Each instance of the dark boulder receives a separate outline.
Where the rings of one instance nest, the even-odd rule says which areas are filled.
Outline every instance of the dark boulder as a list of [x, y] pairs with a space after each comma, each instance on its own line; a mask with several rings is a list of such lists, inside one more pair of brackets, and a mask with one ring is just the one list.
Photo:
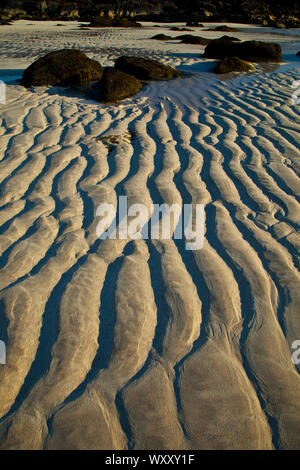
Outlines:
[[169, 36], [162, 34], [158, 34], [150, 38], [151, 39], [164, 41], [172, 39], [174, 39], [170, 36]]
[[296, 54], [299, 58], [300, 56], [300, 52], [299, 50]]
[[216, 40], [211, 40], [210, 42], [205, 49], [203, 56], [203, 57], [210, 58], [221, 59], [229, 55], [233, 56], [237, 55], [235, 49], [236, 44], [229, 39], [214, 39]]
[[183, 77], [183, 73], [169, 66], [162, 64], [155, 60], [141, 57], [127, 56], [122, 56], [116, 60], [115, 64], [115, 68], [131, 75], [132, 75], [141, 80], [167, 80], [172, 79], [179, 78]]
[[181, 43], [186, 44], [193, 44], [207, 46], [211, 41], [210, 39], [204, 38], [197, 36], [190, 35], [186, 34], [188, 35], [177, 36], [175, 39], [181, 39]]
[[237, 57], [225, 57], [225, 58], [221, 60], [217, 66], [214, 71], [219, 74], [222, 74], [232, 72], [246, 72], [252, 70], [254, 68], [252, 64]]
[[133, 96], [141, 90], [142, 86], [141, 82], [133, 76], [125, 73], [113, 67], [105, 68], [101, 80], [95, 84], [91, 92], [91, 97], [96, 100], [101, 102], [110, 103], [108, 102], [114, 103], [126, 98]]
[[280, 62], [282, 57], [282, 53], [280, 45], [273, 43], [266, 43], [258, 41], [248, 41], [236, 43], [230, 40], [217, 39], [211, 41], [206, 48], [203, 57], [210, 58], [221, 59], [228, 56], [235, 56], [241, 59], [253, 62]]
[[94, 60], [88, 58], [83, 52], [73, 49], [65, 49], [57, 51], [51, 52], [36, 61], [32, 64], [24, 71], [21, 83], [24, 87], [39, 86], [83, 86], [94, 81], [100, 80], [102, 73], [102, 68], [101, 64]]

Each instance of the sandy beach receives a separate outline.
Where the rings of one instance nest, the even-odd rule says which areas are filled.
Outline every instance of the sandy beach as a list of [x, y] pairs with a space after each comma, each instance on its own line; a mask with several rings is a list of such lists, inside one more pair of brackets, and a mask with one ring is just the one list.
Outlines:
[[[203, 46], [149, 39], [160, 32], [175, 37], [180, 33], [169, 30], [168, 25], [145, 23], [141, 29], [112, 28], [80, 30], [77, 22], [38, 22], [21, 20], [10, 26], [0, 26], [0, 79], [6, 83], [6, 104], [0, 105], [0, 339], [6, 344], [6, 364], [0, 365], [0, 449], [217, 449], [300, 449], [300, 364], [292, 362], [293, 344], [300, 339], [300, 99], [295, 101], [293, 83], [300, 79], [300, 29], [279, 30], [251, 25], [232, 25], [241, 31], [229, 34], [243, 40], [260, 40], [280, 43], [283, 53], [282, 64], [259, 64], [253, 73], [216, 76], [212, 71], [217, 61], [202, 58]], [[18, 83], [25, 68], [42, 55], [62, 48], [77, 48], [105, 66], [112, 66], [116, 58], [123, 55], [149, 56], [186, 73], [183, 79], [148, 84], [135, 96], [116, 105], [103, 105], [69, 89], [42, 87], [27, 89]], [[116, 206], [119, 195], [128, 197], [128, 204], [205, 204], [205, 239], [202, 249], [187, 251], [183, 239], [98, 239], [96, 208], [104, 203]], [[221, 32], [203, 30], [218, 23], [194, 29], [192, 34], [211, 39], [225, 35]]]

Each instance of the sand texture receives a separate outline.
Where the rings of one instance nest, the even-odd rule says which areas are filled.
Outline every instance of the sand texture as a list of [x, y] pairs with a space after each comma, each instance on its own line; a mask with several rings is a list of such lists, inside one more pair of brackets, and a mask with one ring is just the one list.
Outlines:
[[[0, 108], [0, 254], [0, 338], [7, 343], [7, 363], [0, 366], [0, 449], [300, 449], [300, 367], [292, 363], [292, 343], [300, 338], [300, 131], [299, 108], [291, 100], [292, 82], [300, 77], [297, 70], [281, 70], [228, 81], [214, 79], [204, 88], [205, 72], [189, 73], [184, 79], [150, 84], [135, 97], [116, 105], [105, 106], [59, 89], [38, 88], [30, 91], [12, 82], [7, 88], [7, 103]], [[96, 233], [98, 204], [116, 204], [119, 195], [128, 196], [128, 204], [205, 204], [205, 240], [202, 250], [186, 251], [184, 240], [99, 240]], [[190, 61], [176, 50], [165, 63], [187, 67]], [[133, 33], [150, 37], [153, 30]], [[167, 53], [168, 45], [163, 44], [160, 59]], [[116, 32], [104, 32], [110, 40]], [[70, 34], [72, 24], [60, 37]], [[26, 45], [19, 44], [19, 54]]]

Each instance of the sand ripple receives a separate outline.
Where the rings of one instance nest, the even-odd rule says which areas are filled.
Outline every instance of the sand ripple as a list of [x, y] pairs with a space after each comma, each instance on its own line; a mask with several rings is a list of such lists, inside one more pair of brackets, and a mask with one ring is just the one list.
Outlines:
[[[121, 105], [104, 108], [98, 104], [41, 90], [33, 94], [18, 88], [3, 110], [0, 140], [0, 172], [2, 185], [0, 197], [1, 305], [1, 336], [7, 343], [7, 364], [0, 367], [0, 449], [227, 449], [295, 449], [300, 447], [300, 377], [291, 359], [293, 341], [300, 338], [300, 276], [299, 271], [300, 231], [300, 207], [299, 118], [289, 94], [294, 72], [277, 74], [256, 76], [235, 86], [217, 81], [204, 95], [199, 85], [201, 79], [195, 75], [181, 81], [154, 84], [136, 98]], [[95, 210], [101, 202], [116, 204], [118, 195], [127, 195], [129, 203], [205, 204], [205, 244], [199, 251], [186, 251], [181, 240], [97, 240]]]

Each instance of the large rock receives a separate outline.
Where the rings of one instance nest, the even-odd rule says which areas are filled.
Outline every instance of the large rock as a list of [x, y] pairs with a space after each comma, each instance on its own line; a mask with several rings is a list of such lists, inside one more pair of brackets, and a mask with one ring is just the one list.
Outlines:
[[129, 56], [122, 56], [116, 60], [115, 64], [115, 68], [131, 75], [132, 75], [141, 80], [166, 80], [183, 77], [183, 73], [169, 66], [162, 64], [156, 60], [139, 57]]
[[296, 54], [299, 58], [300, 56], [300, 52], [299, 50]]
[[126, 98], [130, 97], [136, 94], [141, 90], [142, 86], [141, 82], [133, 76], [125, 73], [113, 67], [109, 67], [105, 68], [101, 80], [92, 88], [91, 96], [98, 101], [107, 103], [110, 102], [114, 103]]
[[207, 45], [212, 41], [209, 39], [197, 36], [187, 34], [185, 35], [178, 36], [174, 39], [181, 39], [181, 43], [186, 44], [193, 44], [206, 46]]
[[250, 71], [254, 69], [253, 65], [248, 62], [241, 59], [237, 57], [225, 57], [225, 58], [221, 60], [215, 69], [215, 73], [222, 74], [232, 72], [246, 72]]
[[279, 44], [271, 43], [266, 43], [258, 41], [248, 41], [237, 43], [230, 40], [217, 39], [211, 41], [206, 48], [203, 57], [209, 58], [222, 59], [228, 56], [235, 56], [241, 59], [253, 62], [280, 62], [282, 57], [282, 52]]
[[91, 82], [100, 80], [103, 72], [101, 64], [94, 60], [88, 58], [83, 52], [73, 49], [65, 49], [49, 53], [32, 64], [24, 71], [21, 83], [24, 87], [53, 85], [60, 86], [79, 86], [86, 85]]

